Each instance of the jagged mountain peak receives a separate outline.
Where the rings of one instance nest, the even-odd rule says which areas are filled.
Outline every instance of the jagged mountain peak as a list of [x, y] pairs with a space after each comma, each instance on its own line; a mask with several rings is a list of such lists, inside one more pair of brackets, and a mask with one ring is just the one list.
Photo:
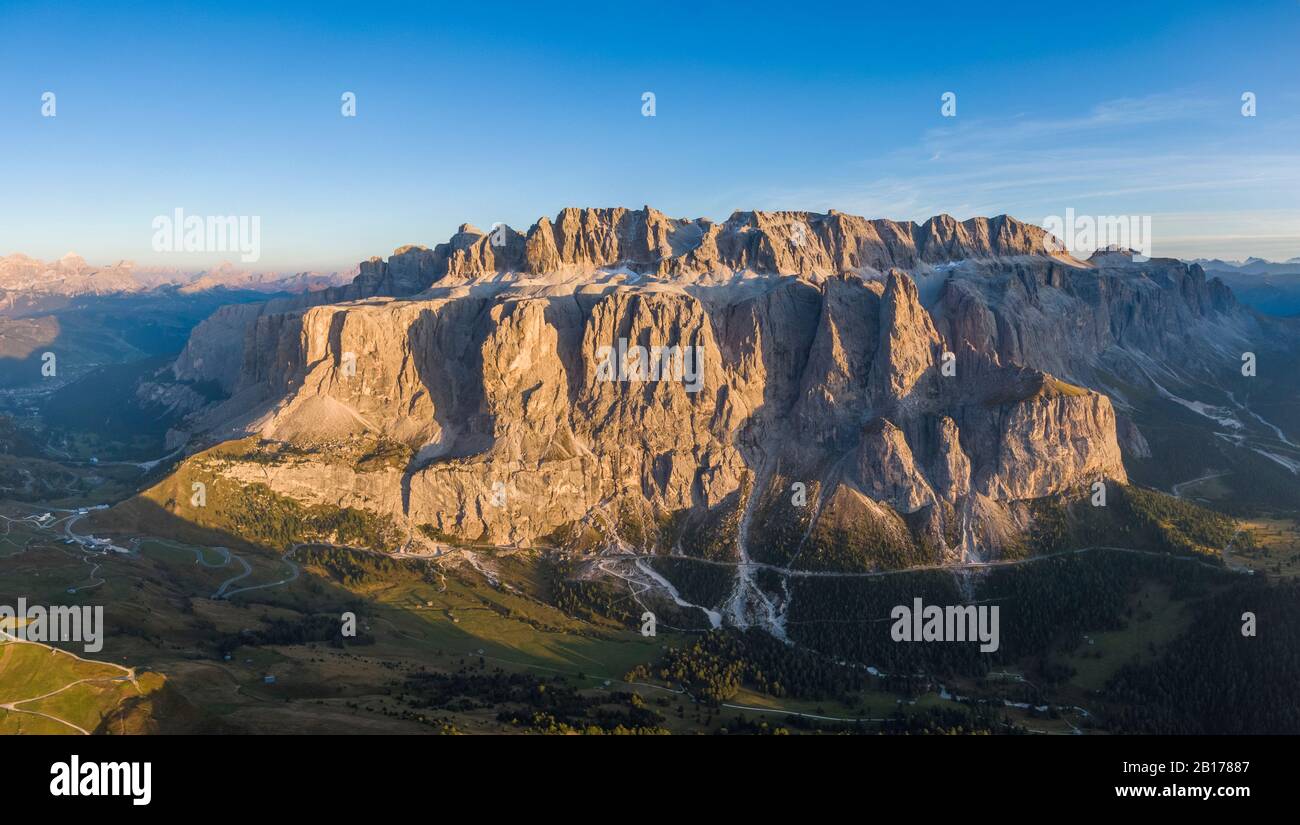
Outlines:
[[737, 210], [720, 223], [707, 218], [674, 218], [648, 205], [636, 210], [623, 207], [566, 207], [552, 218], [541, 217], [523, 232], [500, 222], [486, 232], [466, 222], [449, 240], [432, 247], [404, 246], [385, 263], [363, 265], [355, 294], [411, 295], [437, 283], [453, 284], [505, 278], [586, 278], [602, 270], [625, 269], [637, 274], [681, 283], [746, 275], [791, 275], [815, 281], [846, 274], [882, 275], [893, 268], [916, 272], [959, 261], [1027, 257], [1055, 260], [1081, 267], [1082, 263], [1047, 248], [1045, 230], [1006, 215], [960, 220], [943, 213], [921, 223], [866, 218], [839, 212]]

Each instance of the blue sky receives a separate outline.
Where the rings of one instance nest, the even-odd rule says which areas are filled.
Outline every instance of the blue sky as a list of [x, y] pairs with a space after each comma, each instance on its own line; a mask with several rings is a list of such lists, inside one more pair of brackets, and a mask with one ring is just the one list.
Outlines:
[[[1156, 255], [1290, 258], [1300, 249], [1300, 1], [1117, 3], [1107, 18], [1086, 3], [837, 3], [470, 4], [143, 3], [112, 11], [77, 2], [0, 4], [0, 250], [54, 259], [72, 250], [98, 264], [126, 258], [141, 264], [195, 268], [233, 257], [225, 253], [155, 253], [151, 220], [181, 207], [189, 215], [260, 215], [263, 269], [345, 268], [403, 244], [443, 242], [461, 222], [525, 226], [566, 206], [654, 206], [674, 216], [723, 218], [736, 209], [809, 209], [918, 220], [943, 211], [961, 218], [1006, 212], [1033, 222], [1062, 213], [1152, 215]], [[357, 118], [340, 116], [340, 95], [357, 94]], [[41, 94], [57, 94], [57, 117], [41, 117]], [[941, 117], [940, 96], [957, 94], [957, 117]], [[1245, 90], [1257, 94], [1257, 117], [1240, 115]], [[641, 116], [643, 91], [656, 94], [656, 117]]]

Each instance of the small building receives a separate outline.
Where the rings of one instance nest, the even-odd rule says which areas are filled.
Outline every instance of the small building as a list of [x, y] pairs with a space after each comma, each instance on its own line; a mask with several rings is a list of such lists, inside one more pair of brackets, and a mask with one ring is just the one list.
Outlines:
[[264, 683], [268, 685], [272, 685], [276, 683], [276, 677], [273, 675], [265, 675], [263, 679]]

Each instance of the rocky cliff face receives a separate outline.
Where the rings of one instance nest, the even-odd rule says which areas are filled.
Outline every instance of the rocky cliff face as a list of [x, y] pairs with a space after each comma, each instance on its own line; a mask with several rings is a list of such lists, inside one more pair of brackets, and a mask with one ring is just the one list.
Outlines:
[[[1047, 253], [1042, 230], [1005, 218], [894, 223], [833, 213], [737, 213], [722, 224], [616, 209], [568, 210], [521, 233], [463, 227], [446, 245], [402, 248], [386, 261], [372, 259], [346, 287], [250, 306], [226, 308], [201, 325], [172, 369], [179, 382], [216, 381], [230, 396], [187, 419], [200, 444], [253, 435], [250, 450], [217, 463], [219, 478], [240, 485], [260, 484], [302, 502], [363, 509], [392, 521], [414, 551], [431, 545], [569, 547], [617, 554], [670, 553], [724, 562], [755, 561], [791, 570], [848, 571], [993, 558], [1023, 546], [1036, 499], [1127, 475], [1120, 444], [1137, 460], [1153, 454], [1134, 420], [1117, 415], [1108, 394], [1120, 375], [1129, 387], [1197, 369], [1185, 362], [1227, 357], [1260, 330], [1221, 284], [1176, 261], [1079, 260]], [[778, 629], [788, 598], [741, 564], [732, 596], [709, 615]]]
[[[597, 533], [605, 552], [668, 552], [723, 561], [754, 560], [789, 569], [850, 570], [991, 558], [1022, 545], [1034, 500], [1106, 479], [1127, 480], [1120, 440], [1132, 459], [1153, 454], [1134, 421], [1115, 415], [1110, 384], [1150, 386], [1231, 356], [1260, 331], [1257, 320], [1196, 266], [1104, 258], [1088, 264], [1050, 252], [1042, 230], [1005, 217], [958, 222], [944, 215], [919, 224], [800, 212], [737, 213], [723, 223], [670, 218], [649, 209], [568, 209], [520, 233], [503, 226], [484, 232], [465, 225], [447, 244], [402, 248], [386, 261], [371, 259], [348, 286], [258, 305], [226, 308], [201, 325], [172, 369], [179, 383], [215, 381], [230, 397], [191, 416], [187, 426], [209, 442], [253, 435], [252, 452], [220, 462], [221, 477], [239, 484], [257, 483], [304, 502], [359, 508], [382, 515], [404, 530], [410, 549], [431, 544], [552, 546]], [[724, 612], [740, 623], [765, 612], [778, 630], [783, 601], [742, 565]]]
[[1261, 337], [1259, 321], [1235, 302], [1229, 289], [1216, 279], [1208, 281], [1201, 267], [1169, 259], [1156, 259], [1143, 263], [1119, 262], [1081, 269], [1058, 261], [1038, 259], [992, 265], [975, 263], [945, 280], [933, 311], [948, 340], [968, 343], [977, 350], [996, 354], [1001, 362], [1029, 365], [1091, 385], [1106, 368], [1141, 379], [1143, 363], [1165, 362], [1182, 371], [1211, 365], [1214, 351], [1229, 354], [1235, 362], [1243, 348]]
[[228, 392], [235, 392], [243, 348], [259, 316], [378, 296], [408, 297], [435, 286], [481, 283], [497, 278], [561, 280], [586, 279], [603, 271], [616, 270], [683, 283], [724, 280], [740, 274], [787, 275], [816, 282], [848, 273], [879, 277], [894, 267], [915, 273], [959, 261], [1044, 256], [1050, 260], [1073, 261], [1068, 256], [1050, 255], [1044, 230], [1006, 216], [958, 221], [944, 214], [921, 223], [866, 219], [837, 212], [736, 212], [726, 221], [673, 219], [649, 207], [642, 209], [565, 209], [553, 220], [543, 217], [524, 234], [502, 224], [485, 232], [465, 223], [449, 241], [431, 248], [415, 245], [398, 248], [387, 261], [376, 257], [361, 263], [358, 276], [349, 284], [257, 305], [227, 307], [200, 326], [173, 368], [178, 381], [215, 381]]
[[[233, 396], [195, 422], [229, 436], [252, 433], [269, 443], [290, 443], [315, 459], [227, 466], [231, 478], [262, 481], [296, 499], [369, 509], [445, 537], [492, 544], [537, 543], [566, 525], [636, 515], [643, 527], [690, 522], [717, 510], [743, 510], [799, 481], [823, 492], [810, 506], [832, 515], [837, 489], [846, 488], [900, 515], [923, 511], [919, 531], [948, 558], [995, 555], [1008, 534], [971, 514], [996, 512], [1013, 522], [1012, 504], [1101, 478], [1125, 478], [1108, 399], [969, 347], [951, 353], [909, 275], [895, 268], [882, 279], [856, 276], [651, 279], [643, 283], [579, 280], [564, 288], [529, 280], [437, 286], [398, 300], [387, 296], [304, 307], [305, 299], [249, 310], [238, 307], [205, 323], [177, 364], [176, 373], [215, 376]], [[1036, 234], [1008, 219], [959, 223], [937, 218], [920, 226], [800, 214], [818, 242], [804, 241], [822, 263], [898, 260], [1030, 249]], [[674, 253], [674, 236], [689, 226], [649, 212], [570, 210], [543, 227], [548, 243], [525, 266], [551, 261], [687, 268], [691, 252]], [[465, 229], [450, 252], [406, 249], [382, 266], [365, 264], [352, 292], [409, 292], [445, 264], [443, 282], [494, 264], [480, 236]], [[778, 265], [785, 247], [771, 241], [793, 225], [792, 213], [746, 215], [703, 233], [726, 266]], [[364, 472], [330, 460], [346, 445], [369, 440], [403, 445], [412, 457], [403, 467]], [[518, 248], [538, 246], [538, 226]]]
[[386, 262], [374, 259], [363, 264], [356, 284], [360, 294], [410, 295], [440, 280], [470, 280], [501, 274], [552, 275], [569, 269], [583, 271], [616, 266], [636, 273], [683, 279], [747, 271], [823, 278], [848, 272], [881, 272], [960, 260], [1031, 255], [1048, 256], [1044, 230], [1006, 216], [958, 221], [944, 214], [922, 223], [870, 220], [834, 211], [826, 214], [802, 212], [736, 212], [722, 224], [705, 219], [673, 219], [650, 207], [642, 209], [565, 209], [553, 220], [543, 217], [523, 233], [503, 224], [485, 231], [466, 224], [447, 242], [432, 248], [404, 247]]

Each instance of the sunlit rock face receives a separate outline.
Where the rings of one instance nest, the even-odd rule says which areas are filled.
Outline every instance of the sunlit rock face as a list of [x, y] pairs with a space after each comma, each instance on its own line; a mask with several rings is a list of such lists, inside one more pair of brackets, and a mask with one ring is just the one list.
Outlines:
[[[739, 212], [724, 222], [672, 219], [648, 209], [567, 209], [521, 233], [504, 226], [482, 231], [465, 224], [449, 242], [365, 262], [351, 285], [256, 306], [227, 308], [198, 327], [172, 371], [180, 382], [215, 381], [230, 397], [193, 415], [189, 427], [211, 441], [248, 435], [297, 447], [294, 459], [231, 465], [225, 471], [305, 501], [366, 508], [442, 534], [495, 544], [542, 542], [561, 527], [634, 510], [650, 528], [768, 496], [791, 478], [813, 486], [821, 503], [856, 500], [914, 519], [951, 558], [992, 554], [1023, 525], [1012, 505], [1101, 479], [1126, 479], [1109, 398], [1043, 372], [1045, 362], [1059, 363], [1075, 375], [1113, 338], [1131, 334], [1108, 301], [1114, 290], [1066, 282], [1108, 277], [1071, 258], [1048, 254], [1042, 230], [1007, 217], [901, 223], [831, 214]], [[400, 444], [402, 460], [378, 470], [340, 464], [341, 444]], [[1072, 336], [1051, 326], [1047, 289], [1095, 309], [1079, 319], [1089, 334]], [[1211, 311], [1224, 300], [1192, 273], [1189, 289], [1168, 285], [1184, 304]], [[1088, 351], [1047, 359], [1038, 350], [1056, 345]]]

